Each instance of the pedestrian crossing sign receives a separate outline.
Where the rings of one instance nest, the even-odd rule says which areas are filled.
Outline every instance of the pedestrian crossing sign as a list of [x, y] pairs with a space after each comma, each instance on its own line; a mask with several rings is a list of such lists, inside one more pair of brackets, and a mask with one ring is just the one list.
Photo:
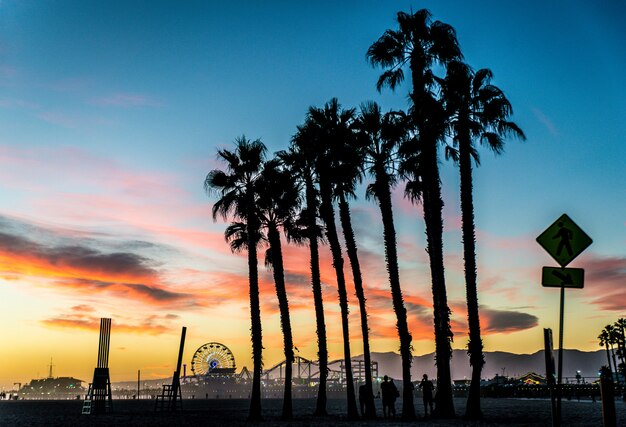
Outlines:
[[548, 253], [554, 259], [558, 262], [561, 267], [565, 267], [592, 243], [592, 239], [570, 218], [565, 213], [551, 225], [542, 233], [538, 236], [536, 240]]

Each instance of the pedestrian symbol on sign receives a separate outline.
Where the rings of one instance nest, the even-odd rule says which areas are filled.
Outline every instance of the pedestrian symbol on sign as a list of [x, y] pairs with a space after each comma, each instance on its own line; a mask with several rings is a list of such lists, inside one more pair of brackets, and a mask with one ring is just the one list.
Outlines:
[[559, 229], [558, 229], [557, 233], [553, 236], [553, 239], [560, 239], [557, 249], [557, 256], [561, 256], [561, 253], [564, 247], [566, 249], [569, 256], [573, 255], [572, 254], [571, 240], [573, 236], [572, 232], [569, 228], [565, 227], [562, 221], [559, 221], [557, 225]]

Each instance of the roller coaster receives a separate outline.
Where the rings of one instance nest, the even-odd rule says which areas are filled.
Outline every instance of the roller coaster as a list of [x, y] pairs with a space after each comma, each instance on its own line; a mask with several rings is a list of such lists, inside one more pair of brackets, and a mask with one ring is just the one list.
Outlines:
[[[301, 383], [317, 381], [319, 378], [319, 363], [297, 355], [294, 360], [293, 367], [293, 381]], [[346, 374], [344, 359], [339, 359], [328, 362], [328, 381], [340, 384], [345, 384]], [[261, 378], [267, 382], [274, 381], [282, 381], [284, 378], [284, 370], [286, 363], [285, 359], [270, 368], [262, 372]], [[365, 362], [362, 360], [352, 360], [352, 370], [354, 380], [360, 382], [365, 380]], [[372, 362], [372, 377], [378, 377], [378, 362]]]

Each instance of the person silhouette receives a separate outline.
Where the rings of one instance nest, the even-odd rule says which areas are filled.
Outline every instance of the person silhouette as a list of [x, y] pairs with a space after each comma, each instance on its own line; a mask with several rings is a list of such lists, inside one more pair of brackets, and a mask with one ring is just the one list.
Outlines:
[[[385, 375], [382, 382], [380, 387], [382, 396], [383, 417], [386, 418], [395, 415], [395, 394], [394, 390], [398, 390], [393, 383], [389, 381], [389, 376]], [[392, 411], [392, 405], [394, 406]]]
[[563, 249], [565, 249], [570, 257], [573, 253], [571, 245], [571, 242], [573, 235], [572, 231], [566, 227], [564, 225], [562, 221], [558, 221], [557, 225], [559, 229], [556, 234], [551, 239], [561, 239], [558, 243], [556, 255], [560, 256]]
[[428, 417], [428, 410], [430, 407], [430, 413], [432, 417], [433, 411], [433, 406], [434, 402], [433, 395], [434, 385], [432, 381], [428, 379], [427, 374], [424, 374], [419, 386], [422, 390], [423, 394], [423, 400], [425, 415], [423, 416]]

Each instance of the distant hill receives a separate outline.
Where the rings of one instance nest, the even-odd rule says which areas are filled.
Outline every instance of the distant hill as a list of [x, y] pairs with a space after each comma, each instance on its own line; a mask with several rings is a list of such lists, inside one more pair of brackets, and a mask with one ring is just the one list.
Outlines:
[[[483, 379], [492, 378], [497, 374], [502, 376], [504, 370], [504, 375], [516, 377], [532, 372], [545, 376], [545, 367], [544, 350], [531, 354], [517, 354], [505, 352], [485, 352], [486, 364], [483, 369]], [[577, 371], [581, 371], [582, 377], [597, 377], [597, 373], [600, 367], [607, 364], [606, 355], [604, 349], [593, 352], [587, 352], [564, 349], [563, 370], [565, 377], [574, 377]], [[388, 375], [397, 379], [401, 379], [401, 359], [399, 354], [393, 352], [379, 353], [374, 352], [371, 356], [372, 360], [379, 363], [379, 376]], [[469, 358], [465, 350], [454, 350], [451, 362], [452, 379], [462, 379], [471, 377], [471, 368], [469, 364]], [[414, 357], [411, 372], [414, 379], [421, 378], [422, 374], [426, 373], [432, 378], [436, 377], [435, 353]], [[554, 351], [555, 365], [557, 364], [558, 351]], [[362, 359], [362, 355], [352, 359]]]

